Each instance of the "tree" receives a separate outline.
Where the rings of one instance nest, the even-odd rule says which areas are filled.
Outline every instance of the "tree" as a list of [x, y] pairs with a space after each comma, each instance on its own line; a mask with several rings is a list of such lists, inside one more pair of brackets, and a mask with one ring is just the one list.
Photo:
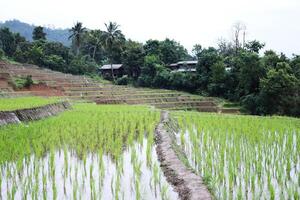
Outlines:
[[34, 28], [32, 35], [33, 40], [46, 40], [46, 33], [44, 33], [43, 29], [45, 29], [41, 26], [38, 26]]
[[8, 57], [12, 57], [16, 50], [17, 46], [15, 38], [13, 33], [7, 28], [1, 28], [0, 31], [0, 47]]
[[251, 41], [250, 41], [246, 43], [245, 48], [249, 51], [255, 53], [259, 53], [260, 50], [264, 48], [265, 44], [266, 43], [260, 43], [259, 41], [255, 40]]
[[[244, 47], [245, 43], [246, 26], [245, 24], [239, 21], [235, 23], [234, 23], [232, 27], [233, 35], [233, 40], [236, 52], [237, 53], [240, 48], [243, 47]], [[240, 35], [242, 34], [243, 40], [241, 44], [240, 40]]]
[[294, 55], [294, 57], [293, 57], [291, 62], [291, 66], [293, 70], [293, 72], [298, 79], [300, 80], [300, 56], [298, 55]]
[[261, 61], [264, 67], [265, 68], [269, 70], [270, 69], [274, 69], [276, 67], [277, 63], [281, 62], [280, 61], [280, 60], [279, 56], [276, 54], [277, 53], [271, 50], [266, 50], [268, 51], [265, 51], [263, 58], [262, 57]]
[[198, 59], [199, 58], [202, 51], [202, 46], [199, 44], [195, 44], [193, 47], [192, 52], [194, 56], [194, 58]]
[[143, 65], [145, 54], [142, 44], [129, 40], [130, 41], [126, 42], [125, 48], [122, 54], [123, 65], [125, 69], [125, 72], [131, 77], [135, 79], [139, 78], [141, 66]]
[[97, 50], [100, 50], [102, 47], [102, 31], [100, 30], [92, 30], [88, 32], [87, 41], [87, 42], [89, 49], [92, 49], [92, 54], [91, 56], [94, 60], [95, 58]]
[[214, 63], [211, 69], [211, 74], [208, 87], [208, 91], [210, 95], [215, 96], [224, 96], [224, 95], [226, 88], [226, 81], [227, 75], [225, 67], [223, 60], [217, 61], [219, 62]]
[[102, 36], [104, 43], [104, 45], [109, 55], [110, 62], [111, 66], [111, 74], [114, 81], [115, 79], [113, 71], [113, 49], [116, 48], [120, 48], [122, 43], [125, 41], [125, 38], [120, 29], [118, 24], [114, 22], [109, 22], [107, 25], [105, 22], [106, 29], [107, 30], [103, 32], [103, 36]]
[[148, 55], [155, 55], [159, 57], [161, 57], [160, 41], [156, 40], [147, 40], [144, 46], [145, 54]]
[[144, 63], [142, 67], [141, 68], [141, 74], [139, 78], [138, 79], [138, 84], [141, 86], [152, 86], [152, 83], [155, 76], [156, 76], [157, 68], [158, 67], [162, 64], [158, 56], [156, 55], [146, 55], [144, 59]]
[[286, 114], [291, 115], [300, 115], [300, 85], [299, 81], [294, 74], [290, 73], [291, 69], [288, 63], [278, 63], [277, 69], [272, 69], [268, 72], [266, 78], [261, 79], [261, 87], [260, 96], [261, 112], [264, 114], [278, 114], [282, 115]]
[[81, 22], [78, 22], [68, 31], [72, 34], [69, 37], [69, 39], [72, 39], [72, 44], [74, 45], [76, 52], [77, 57], [79, 54], [80, 48], [82, 43], [82, 39], [85, 32], [86, 32], [86, 28], [84, 27], [83, 26]]
[[168, 38], [161, 42], [160, 43], [161, 60], [162, 60], [164, 64], [169, 64], [177, 62], [181, 60], [184, 60], [191, 57], [188, 54], [186, 49], [179, 43], [174, 40], [170, 40]]
[[259, 89], [259, 87], [260, 79], [264, 77], [266, 72], [262, 65], [261, 65], [259, 56], [255, 53], [247, 52], [242, 52], [239, 57], [240, 60], [239, 65], [239, 83], [238, 87], [239, 93], [240, 96], [244, 96], [253, 93], [258, 93]]
[[4, 56], [5, 54], [3, 50], [0, 48], [0, 61]]
[[232, 42], [228, 41], [227, 40], [223, 38], [219, 38], [217, 43], [218, 45], [218, 50], [220, 54], [221, 55], [225, 57], [227, 56], [231, 56], [235, 55], [236, 51], [235, 52], [235, 48]]
[[198, 58], [197, 71], [197, 72], [199, 76], [199, 80], [200, 86], [199, 84], [200, 89], [205, 90], [207, 90], [207, 86], [208, 86], [211, 75], [212, 66], [219, 61], [222, 60], [221, 56], [219, 55], [217, 50], [215, 48], [211, 47], [207, 48], [209, 49], [203, 49], [201, 53]]

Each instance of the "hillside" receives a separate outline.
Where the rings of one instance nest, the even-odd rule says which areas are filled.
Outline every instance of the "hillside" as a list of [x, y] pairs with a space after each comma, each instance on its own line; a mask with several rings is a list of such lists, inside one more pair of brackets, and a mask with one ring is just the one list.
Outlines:
[[[27, 40], [32, 41], [32, 33], [35, 26], [27, 23], [22, 22], [18, 20], [9, 20], [2, 23], [0, 21], [0, 27], [5, 27], [9, 28], [12, 32], [19, 33], [27, 39]], [[45, 27], [44, 30], [44, 31], [46, 34], [47, 40], [51, 41], [60, 42], [66, 46], [70, 46], [70, 42], [71, 43], [68, 39], [69, 35], [69, 33], [68, 29], [53, 29]]]
[[[128, 86], [119, 86], [111, 84], [102, 84], [84, 76], [76, 76], [53, 71], [32, 65], [18, 64], [19, 65], [2, 62], [0, 64], [0, 82], [1, 96], [11, 97], [18, 96], [30, 96], [34, 95], [43, 96], [59, 96], [74, 101], [82, 100], [91, 102], [95, 102], [98, 104], [144, 104], [154, 106], [157, 108], [173, 110], [195, 110], [203, 112], [238, 112], [238, 109], [225, 109], [220, 106], [214, 98], [209, 98], [182, 92], [171, 90], [143, 88], [136, 88]], [[17, 77], [26, 76], [31, 75], [35, 83], [40, 83], [31, 87], [30, 89], [16, 90], [9, 84]]]

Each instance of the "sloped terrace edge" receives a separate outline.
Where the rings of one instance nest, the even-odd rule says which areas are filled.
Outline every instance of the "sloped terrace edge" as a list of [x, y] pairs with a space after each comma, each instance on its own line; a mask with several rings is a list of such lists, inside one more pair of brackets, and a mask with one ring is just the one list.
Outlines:
[[212, 196], [204, 184], [200, 176], [196, 175], [193, 171], [187, 168], [184, 164], [178, 157], [173, 147], [174, 142], [169, 132], [167, 131], [166, 126], [169, 121], [169, 113], [166, 111], [161, 111], [161, 121], [157, 126], [155, 132], [156, 136], [156, 150], [160, 164], [168, 182], [173, 185], [179, 196], [183, 200], [209, 200], [213, 199]]
[[71, 106], [69, 102], [57, 102], [59, 103], [48, 104], [48, 105], [32, 108], [15, 110], [13, 111], [0, 111], [0, 126], [3, 126], [8, 124], [25, 122], [42, 119], [45, 118], [56, 115], [66, 110], [71, 108]]

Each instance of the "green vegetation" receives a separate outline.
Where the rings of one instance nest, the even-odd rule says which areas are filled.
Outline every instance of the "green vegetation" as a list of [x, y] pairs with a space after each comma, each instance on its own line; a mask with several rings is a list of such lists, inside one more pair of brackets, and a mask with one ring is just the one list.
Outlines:
[[[97, 67], [103, 64], [112, 64], [123, 63], [124, 73], [120, 73], [120, 77], [115, 77], [114, 69], [111, 69], [111, 76], [105, 77], [120, 85], [129, 84], [136, 86], [162, 88], [180, 90], [202, 95], [218, 97], [235, 102], [250, 114], [265, 115], [279, 115], [300, 116], [300, 56], [295, 54], [292, 58], [288, 58], [283, 54], [278, 54], [270, 49], [261, 54], [260, 52], [266, 44], [256, 40], [241, 42], [241, 23], [233, 27], [235, 38], [231, 41], [218, 41], [218, 48], [210, 47], [204, 48], [199, 44], [194, 45], [193, 55], [189, 55], [187, 51], [180, 43], [167, 38], [163, 41], [153, 40], [148, 40], [143, 44], [127, 39], [116, 22], [110, 22], [106, 24], [106, 30], [88, 30], [79, 21], [70, 30], [71, 47], [67, 47], [60, 43], [47, 41], [43, 27], [36, 27], [33, 32], [34, 42], [29, 42], [19, 34], [13, 33], [7, 28], [0, 28], [0, 47], [4, 52], [5, 56], [16, 61], [30, 63], [66, 73], [95, 75], [99, 72]], [[194, 60], [198, 62], [195, 72], [171, 72], [169, 65], [183, 60]]]
[[12, 86], [13, 84], [14, 89], [18, 89], [27, 88], [31, 86], [33, 83], [34, 85], [34, 81], [32, 80], [32, 76], [29, 75], [25, 77], [19, 77], [13, 78], [13, 80], [11, 82]]
[[[0, 194], [5, 198], [15, 195], [25, 198], [46, 198], [59, 199], [64, 198], [78, 199], [82, 198], [101, 199], [160, 199], [176, 198], [162, 175], [153, 147], [154, 141], [154, 128], [159, 120], [159, 112], [144, 106], [103, 105], [99, 106], [92, 104], [75, 104], [72, 110], [64, 112], [59, 116], [22, 125], [10, 125], [0, 128], [0, 171], [2, 175], [0, 183]], [[13, 184], [6, 185], [6, 181]]]
[[60, 98], [56, 98], [52, 97], [50, 98], [36, 97], [21, 97], [17, 98], [0, 98], [0, 111], [8, 111], [13, 110], [30, 108], [42, 106], [49, 104], [55, 103], [61, 100], [58, 99]]
[[171, 115], [178, 120], [180, 130], [176, 135], [180, 144], [188, 156], [189, 163], [203, 178], [209, 188], [213, 191], [214, 195], [217, 199], [297, 199], [300, 193], [299, 189], [300, 171], [300, 120], [295, 118], [279, 117], [261, 117], [228, 115], [208, 114], [192, 112], [176, 112]]

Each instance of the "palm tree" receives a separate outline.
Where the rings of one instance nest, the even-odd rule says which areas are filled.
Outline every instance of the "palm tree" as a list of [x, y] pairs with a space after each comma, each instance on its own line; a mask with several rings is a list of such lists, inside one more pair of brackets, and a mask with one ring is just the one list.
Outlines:
[[89, 48], [92, 49], [93, 49], [92, 57], [94, 60], [96, 52], [96, 51], [102, 47], [102, 31], [98, 30], [91, 30], [88, 35], [88, 39], [91, 47]]
[[69, 39], [72, 39], [74, 46], [75, 44], [76, 51], [76, 55], [80, 54], [79, 53], [79, 51], [82, 41], [83, 34], [86, 32], [86, 28], [82, 26], [82, 23], [80, 22], [78, 22], [68, 31], [72, 34], [69, 37]]
[[113, 80], [115, 79], [113, 71], [113, 47], [118, 48], [120, 47], [122, 42], [125, 40], [124, 36], [119, 28], [119, 26], [117, 23], [113, 22], [109, 22], [109, 24], [106, 24], [105, 22], [106, 30], [105, 32], [104, 30], [102, 37], [103, 37], [104, 45], [105, 46], [108, 53], [109, 53], [111, 68], [111, 72]]

